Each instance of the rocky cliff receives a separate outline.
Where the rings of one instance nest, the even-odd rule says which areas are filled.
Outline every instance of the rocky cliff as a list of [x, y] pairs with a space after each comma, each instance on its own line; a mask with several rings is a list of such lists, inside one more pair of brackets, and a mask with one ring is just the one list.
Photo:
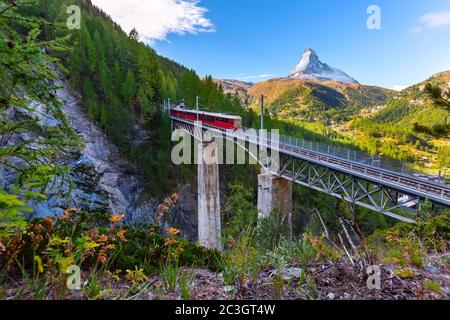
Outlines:
[[[68, 166], [71, 172], [71, 179], [63, 179], [59, 177], [45, 192], [47, 199], [43, 201], [34, 201], [28, 204], [33, 210], [29, 218], [60, 215], [68, 208], [75, 208], [89, 212], [104, 211], [116, 214], [124, 213], [128, 224], [144, 223], [156, 223], [157, 208], [162, 201], [151, 196], [145, 191], [143, 182], [138, 173], [120, 153], [117, 147], [110, 142], [99, 126], [86, 115], [83, 111], [78, 94], [71, 89], [62, 77], [54, 83], [62, 89], [57, 90], [56, 95], [62, 103], [62, 110], [72, 128], [80, 138], [83, 146], [60, 157], [59, 163]], [[179, 190], [182, 195], [176, 204], [160, 223], [163, 230], [170, 226], [174, 226], [182, 230], [182, 236], [195, 241], [197, 225], [196, 214], [196, 185], [179, 185]], [[38, 117], [40, 126], [50, 126], [57, 125], [58, 121], [50, 117], [46, 114], [44, 106], [34, 105], [36, 111], [25, 115], [13, 110], [9, 113], [9, 117], [21, 117], [25, 116]], [[0, 165], [0, 185], [8, 188], [16, 182], [16, 173], [12, 170]], [[10, 143], [21, 140], [33, 142], [38, 137], [30, 137], [18, 134]]]

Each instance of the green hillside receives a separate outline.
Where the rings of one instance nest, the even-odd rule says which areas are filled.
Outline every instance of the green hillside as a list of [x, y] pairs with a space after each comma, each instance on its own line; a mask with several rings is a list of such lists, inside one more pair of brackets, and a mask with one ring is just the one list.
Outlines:
[[427, 84], [432, 84], [440, 87], [445, 91], [450, 81], [450, 72], [445, 72], [436, 75], [425, 81], [404, 90], [395, 97], [381, 109], [366, 117], [358, 117], [348, 123], [347, 128], [343, 130], [349, 136], [356, 136], [353, 143], [374, 153], [383, 153], [398, 159], [407, 159], [414, 162], [419, 166], [430, 169], [439, 169], [450, 166], [450, 136], [449, 111], [435, 103], [424, 90]]
[[311, 122], [321, 122], [325, 123], [336, 122], [343, 122], [349, 119], [353, 115], [358, 114], [362, 108], [383, 105], [394, 95], [393, 91], [382, 88], [370, 86], [365, 86], [357, 84], [345, 84], [334, 81], [327, 81], [323, 82], [287, 79], [274, 79], [255, 85], [249, 92], [253, 99], [252, 104], [255, 109], [258, 109], [259, 98], [262, 94], [266, 97], [267, 110], [274, 116], [280, 119], [291, 120], [289, 119], [301, 120]]

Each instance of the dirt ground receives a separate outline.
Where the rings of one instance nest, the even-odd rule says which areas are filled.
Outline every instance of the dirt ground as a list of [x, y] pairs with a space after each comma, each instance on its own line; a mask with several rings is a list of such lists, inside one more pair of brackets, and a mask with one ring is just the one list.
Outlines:
[[[304, 274], [299, 266], [292, 266], [283, 270], [283, 276], [277, 276], [278, 272], [274, 270], [264, 270], [251, 280], [247, 279], [236, 279], [234, 286], [225, 285], [222, 274], [203, 269], [184, 269], [183, 272], [188, 275], [187, 280], [188, 293], [183, 294], [179, 284], [173, 292], [169, 293], [164, 288], [162, 279], [159, 275], [151, 276], [146, 281], [133, 286], [129, 281], [121, 277], [105, 276], [98, 280], [99, 293], [98, 299], [173, 300], [187, 299], [196, 300], [228, 300], [232, 299], [243, 300], [303, 300], [308, 299], [331, 300], [435, 300], [439, 299], [450, 300], [450, 268], [448, 264], [440, 265], [431, 260], [425, 268], [405, 268], [395, 265], [379, 265], [380, 275], [380, 289], [369, 289], [367, 284], [368, 276], [365, 267], [358, 263], [352, 264], [346, 261], [309, 264]], [[3, 289], [3, 299], [31, 299], [34, 288], [28, 288], [21, 283], [11, 279]], [[86, 299], [85, 289], [67, 295], [63, 299]], [[50, 290], [43, 299], [58, 299], [55, 293]], [[87, 287], [88, 283], [83, 283], [83, 288]]]

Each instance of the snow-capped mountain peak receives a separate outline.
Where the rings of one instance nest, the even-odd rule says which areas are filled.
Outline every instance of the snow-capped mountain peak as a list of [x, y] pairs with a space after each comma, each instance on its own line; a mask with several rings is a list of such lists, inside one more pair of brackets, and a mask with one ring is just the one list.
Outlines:
[[334, 80], [339, 81], [345, 83], [359, 83], [351, 77], [341, 70], [330, 66], [328, 64], [320, 62], [318, 55], [314, 50], [310, 48], [306, 48], [301, 58], [299, 63], [292, 69], [288, 77], [294, 79], [319, 80]]

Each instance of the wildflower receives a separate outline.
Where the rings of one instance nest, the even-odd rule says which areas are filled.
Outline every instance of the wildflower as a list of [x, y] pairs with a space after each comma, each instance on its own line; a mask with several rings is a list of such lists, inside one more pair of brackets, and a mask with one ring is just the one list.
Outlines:
[[121, 214], [117, 215], [111, 215], [109, 219], [111, 223], [115, 224], [121, 221], [125, 216], [124, 214]]
[[34, 248], [37, 248], [44, 239], [42, 235], [43, 228], [41, 224], [36, 224], [38, 225], [33, 225], [31, 228], [32, 231], [29, 232], [29, 235]]
[[90, 239], [95, 240], [99, 238], [100, 236], [99, 231], [96, 229], [92, 229], [87, 232], [87, 235]]
[[157, 224], [160, 224], [165, 215], [172, 209], [175, 208], [175, 207], [180, 196], [179, 193], [174, 193], [174, 194], [166, 198], [158, 207], [157, 211], [156, 220]]
[[397, 241], [399, 237], [399, 233], [398, 230], [393, 231], [395, 232], [388, 232], [386, 236], [386, 241], [390, 243], [393, 242]]
[[168, 228], [167, 231], [168, 235], [170, 236], [174, 236], [178, 235], [181, 231], [178, 229], [174, 228], [170, 227], [172, 228]]
[[113, 250], [117, 247], [113, 244], [109, 244], [105, 246], [104, 247], [105, 252], [107, 250]]
[[99, 236], [98, 241], [104, 243], [106, 243], [108, 240], [109, 239], [108, 236], [107, 236], [103, 234]]
[[83, 253], [83, 257], [89, 257], [94, 255], [95, 253], [95, 249], [93, 248], [87, 248], [89, 249], [85, 249]]
[[129, 241], [125, 238], [125, 235], [127, 231], [128, 230], [121, 230], [117, 232], [117, 235], [121, 241], [125, 242]]
[[135, 270], [131, 270], [127, 269], [126, 272], [127, 273], [125, 277], [127, 280], [132, 282], [133, 284], [137, 284], [148, 280], [148, 278], [145, 274], [143, 269], [139, 269], [136, 267], [135, 266]]
[[64, 217], [66, 215], [70, 216], [70, 214], [77, 211], [79, 209], [75, 208], [69, 208], [65, 210], [64, 209], [63, 215], [64, 213]]
[[172, 238], [167, 238], [165, 241], [164, 246], [168, 247], [169, 246], [177, 244], [177, 240]]
[[49, 217], [45, 217], [43, 221], [46, 227], [47, 232], [51, 233], [53, 226], [53, 222], [51, 218]]
[[98, 257], [98, 260], [101, 264], [105, 264], [107, 259], [105, 254], [101, 253], [100, 253]]

